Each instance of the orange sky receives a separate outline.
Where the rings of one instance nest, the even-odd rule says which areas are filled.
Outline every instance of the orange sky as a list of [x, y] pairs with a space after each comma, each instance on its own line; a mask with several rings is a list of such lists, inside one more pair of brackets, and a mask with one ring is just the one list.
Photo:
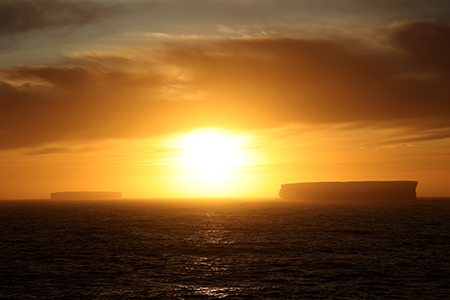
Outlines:
[[[384, 180], [419, 180], [418, 196], [450, 196], [450, 158], [450, 29], [448, 1], [360, 1], [354, 0], [330, 1], [220, 0], [90, 1], [37, 0], [33, 1], [2, 1], [0, 7], [0, 198], [48, 198], [51, 192], [73, 190], [120, 190], [126, 198], [144, 197], [255, 196], [276, 197], [281, 183], [305, 181]], [[222, 152], [212, 145], [221, 143], [234, 147]]]

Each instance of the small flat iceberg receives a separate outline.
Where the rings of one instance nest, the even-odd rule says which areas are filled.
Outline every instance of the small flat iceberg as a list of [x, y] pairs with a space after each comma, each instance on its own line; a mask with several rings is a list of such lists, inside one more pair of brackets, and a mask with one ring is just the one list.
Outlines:
[[53, 200], [102, 200], [117, 199], [121, 199], [123, 193], [117, 192], [92, 191], [70, 191], [68, 192], [55, 192], [50, 194], [50, 198]]
[[282, 184], [279, 195], [282, 199], [287, 200], [348, 200], [381, 199], [416, 199], [416, 193], [417, 181], [352, 181], [348, 182], [309, 182]]

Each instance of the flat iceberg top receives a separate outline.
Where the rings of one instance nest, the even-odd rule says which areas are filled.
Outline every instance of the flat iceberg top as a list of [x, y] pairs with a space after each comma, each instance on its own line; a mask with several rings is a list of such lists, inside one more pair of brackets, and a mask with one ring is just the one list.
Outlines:
[[282, 185], [279, 194], [282, 199], [305, 199], [309, 200], [328, 199], [416, 199], [416, 193], [417, 181], [351, 181], [347, 182], [314, 182], [292, 183]]

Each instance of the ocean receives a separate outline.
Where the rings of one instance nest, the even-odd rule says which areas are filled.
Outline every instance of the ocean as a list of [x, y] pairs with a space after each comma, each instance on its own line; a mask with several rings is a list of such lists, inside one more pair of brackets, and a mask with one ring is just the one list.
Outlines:
[[193, 199], [125, 199], [96, 201], [0, 200], [0, 299], [450, 299], [450, 199], [418, 199], [410, 201], [384, 201], [336, 203], [290, 202], [277, 199], [211, 199], [202, 201]]

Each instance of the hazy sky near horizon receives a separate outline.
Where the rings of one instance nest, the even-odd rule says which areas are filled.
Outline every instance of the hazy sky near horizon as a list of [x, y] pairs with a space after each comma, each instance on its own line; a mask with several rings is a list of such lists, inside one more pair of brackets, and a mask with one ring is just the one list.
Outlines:
[[[0, 2], [0, 189], [0, 198], [47, 197], [50, 192], [69, 190], [119, 190], [127, 197], [249, 196], [276, 196], [280, 185], [287, 182], [349, 180], [419, 180], [418, 196], [450, 196], [450, 34], [450, 2], [443, 0], [420, 1], [410, 0], [365, 1], [361, 0], [191, 0], [127, 0], [72, 1], [68, 0], [15, 0]], [[210, 182], [204, 182], [208, 174], [193, 173], [179, 165], [186, 150], [181, 144], [184, 136], [201, 132], [219, 132], [233, 139], [240, 151], [239, 164]]]

